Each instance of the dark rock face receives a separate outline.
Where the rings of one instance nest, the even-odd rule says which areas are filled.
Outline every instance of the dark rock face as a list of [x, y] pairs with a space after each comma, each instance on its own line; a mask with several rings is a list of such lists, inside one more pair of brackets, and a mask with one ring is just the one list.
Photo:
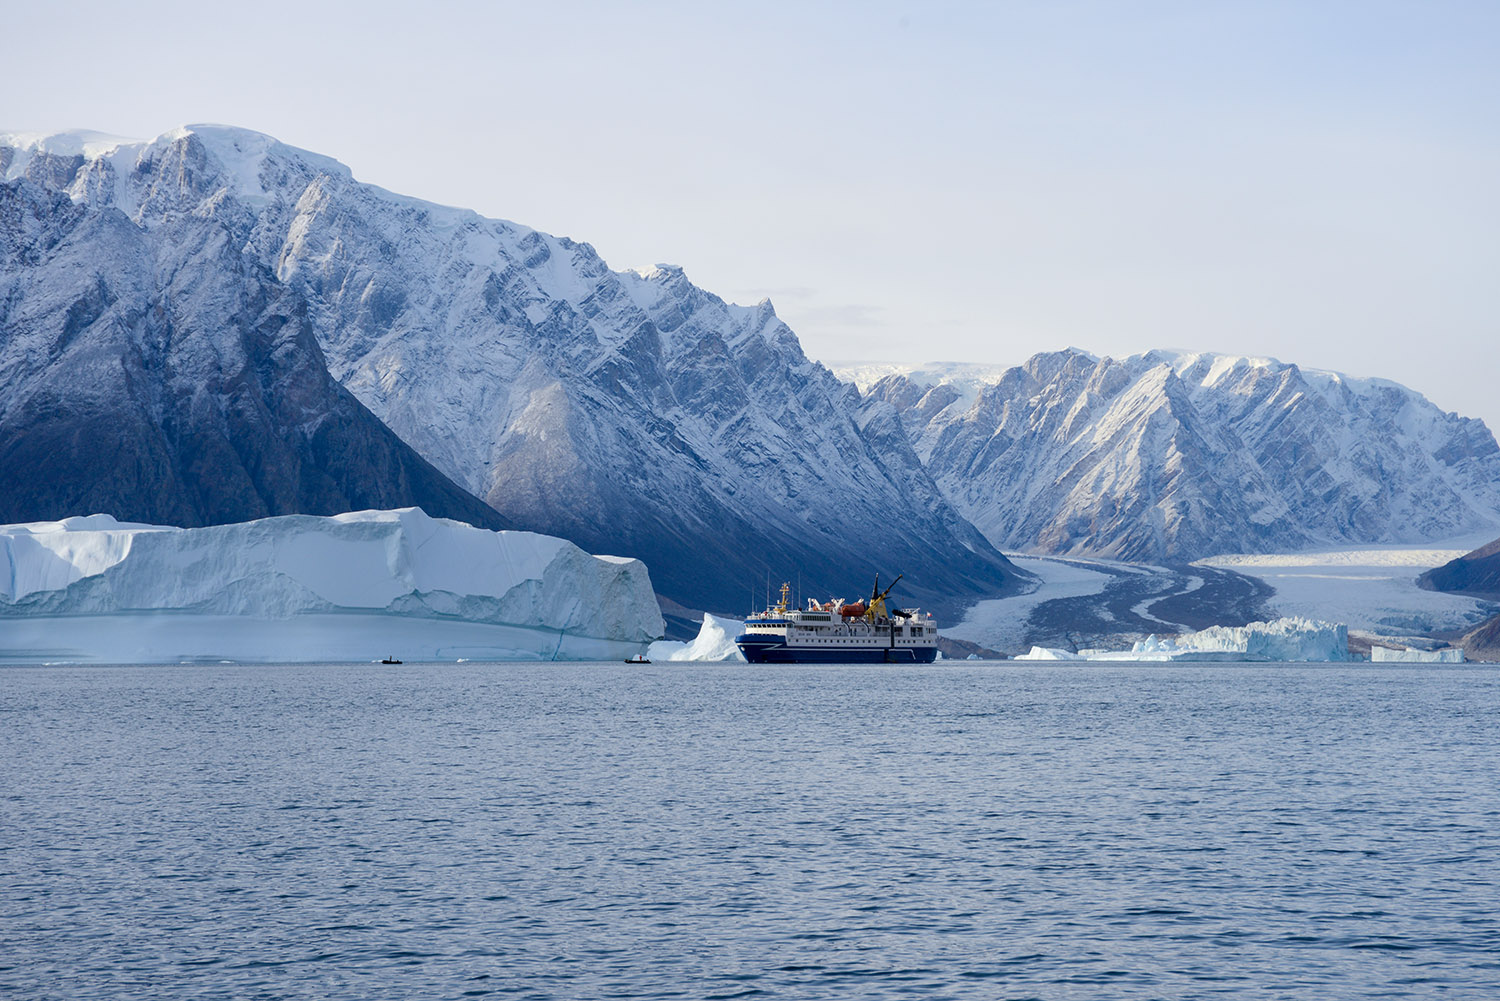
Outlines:
[[1465, 635], [1460, 644], [1464, 650], [1466, 659], [1475, 661], [1500, 662], [1500, 616], [1494, 616], [1476, 629]]
[[871, 388], [871, 395], [897, 407], [920, 457], [953, 504], [998, 546], [1013, 550], [1101, 555], [1129, 560], [1191, 560], [1221, 553], [1294, 551], [1311, 547], [1436, 541], [1500, 525], [1500, 448], [1482, 422], [1443, 413], [1415, 392], [1381, 380], [1356, 380], [1265, 360], [1158, 352], [1113, 361], [1071, 350], [1041, 355], [982, 384], [970, 403], [946, 383], [922, 389], [905, 376], [889, 376]]
[[[22, 179], [0, 186], [0, 471], [0, 522], [24, 522], [106, 511], [123, 520], [189, 526], [229, 523], [288, 513], [331, 514], [357, 509], [419, 506], [431, 514], [498, 529], [503, 520], [420, 458], [330, 377], [311, 329], [304, 301], [234, 247], [219, 227], [194, 220], [147, 232], [116, 210], [87, 211], [56, 190]], [[48, 166], [43, 175], [64, 179], [79, 163]]]
[[1450, 562], [1426, 572], [1419, 577], [1419, 584], [1428, 589], [1449, 592], [1456, 592], [1500, 600], [1500, 538], [1490, 543]]
[[[615, 273], [586, 245], [360, 185], [336, 162], [243, 130], [195, 127], [59, 169], [40, 154], [10, 166], [38, 190], [68, 193], [57, 205], [86, 226], [118, 228], [121, 247], [69, 272], [49, 329], [90, 331], [126, 313], [109, 345], [159, 343], [138, 365], [158, 394], [109, 396], [109, 408], [160, 414], [160, 436], [130, 452], [142, 480], [211, 466], [219, 506], [247, 493], [228, 466], [243, 466], [261, 494], [277, 498], [285, 455], [247, 452], [241, 425], [305, 429], [298, 404], [304, 365], [327, 373], [442, 473], [493, 507], [510, 526], [563, 536], [591, 551], [643, 558], [659, 591], [689, 607], [739, 612], [771, 582], [802, 579], [806, 594], [862, 594], [877, 573], [906, 572], [898, 598], [946, 609], [1005, 590], [1017, 576], [1013, 568], [948, 502], [919, 462], [891, 407], [869, 403], [808, 358], [769, 304], [735, 307], [692, 285], [677, 267]], [[238, 421], [232, 434], [188, 433], [185, 417]], [[264, 351], [225, 337], [226, 328], [252, 335]], [[179, 358], [176, 346], [190, 338], [203, 346]], [[38, 412], [26, 424], [33, 431], [49, 420]], [[200, 503], [195, 485], [179, 503]], [[329, 447], [320, 462], [349, 449]]]

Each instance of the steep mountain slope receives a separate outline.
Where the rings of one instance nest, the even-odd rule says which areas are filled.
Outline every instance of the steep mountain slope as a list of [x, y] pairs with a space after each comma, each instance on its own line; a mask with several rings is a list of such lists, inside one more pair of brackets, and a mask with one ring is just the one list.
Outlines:
[[1446, 564], [1423, 573], [1418, 579], [1420, 585], [1431, 590], [1458, 592], [1489, 597], [1500, 597], [1500, 538]]
[[1500, 662], [1500, 616], [1495, 616], [1463, 637], [1459, 644], [1464, 650], [1466, 659], [1489, 662]]
[[[176, 220], [149, 234], [116, 211], [89, 211], [53, 189], [23, 177], [0, 186], [0, 524], [101, 512], [132, 520], [198, 527], [289, 513], [332, 514], [348, 510], [419, 505], [431, 513], [498, 529], [503, 520], [420, 458], [330, 377], [311, 331], [304, 301], [239, 252], [220, 227]], [[43, 157], [35, 167], [66, 176], [66, 169]]]
[[1130, 560], [1195, 559], [1220, 553], [1287, 551], [1319, 546], [1425, 542], [1500, 526], [1500, 447], [1482, 422], [1443, 413], [1420, 395], [1391, 382], [1309, 371], [1266, 359], [1158, 352], [1116, 360], [1070, 350], [1039, 355], [997, 377], [965, 380], [961, 371], [888, 375], [868, 388], [870, 397], [896, 406], [919, 455], [954, 505], [1001, 548], [1056, 553], [1086, 553]]
[[[917, 458], [892, 407], [866, 400], [809, 359], [769, 305], [734, 307], [692, 285], [676, 267], [613, 273], [588, 246], [468, 212], [407, 199], [358, 182], [338, 163], [244, 130], [195, 125], [144, 143], [15, 140], [0, 168], [67, 195], [88, 217], [110, 217], [174, 248], [221, 238], [226, 253], [273, 277], [281, 293], [298, 303], [334, 377], [425, 458], [519, 527], [560, 535], [588, 549], [643, 558], [661, 592], [691, 606], [739, 609], [767, 578], [800, 574], [807, 589], [859, 589], [879, 570], [905, 570], [913, 598], [944, 603], [994, 593], [1011, 581], [1014, 570], [947, 502]], [[186, 268], [219, 273], [222, 259], [186, 257]]]

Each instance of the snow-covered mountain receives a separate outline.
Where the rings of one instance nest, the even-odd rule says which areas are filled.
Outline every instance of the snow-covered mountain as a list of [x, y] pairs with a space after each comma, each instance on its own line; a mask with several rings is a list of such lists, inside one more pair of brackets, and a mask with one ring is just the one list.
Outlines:
[[1303, 369], [1269, 359], [1157, 351], [1117, 360], [1071, 349], [1037, 356], [999, 375], [949, 366], [887, 375], [866, 387], [869, 397], [895, 406], [920, 457], [954, 505], [1000, 548], [1053, 553], [1085, 553], [1131, 560], [1194, 559], [1227, 552], [1265, 552], [1379, 543], [1417, 543], [1475, 534], [1500, 525], [1500, 448], [1483, 422], [1443, 412], [1419, 394], [1392, 382]]
[[291, 513], [332, 514], [353, 509], [419, 505], [429, 512], [492, 528], [505, 527], [502, 519], [422, 459], [330, 376], [312, 330], [307, 301], [228, 239], [223, 228], [183, 213], [164, 216], [146, 228], [122, 212], [71, 199], [61, 186], [91, 176], [81, 153], [44, 155], [0, 143], [0, 373], [0, 523], [106, 512], [128, 520], [196, 526]]
[[[0, 166], [17, 207], [3, 223], [40, 248], [56, 215], [98, 231], [89, 259], [17, 274], [12, 299], [46, 298], [53, 320], [38, 327], [4, 306], [4, 343], [89, 334], [105, 314], [91, 306], [90, 289], [143, 288], [126, 328], [140, 317], [166, 316], [146, 340], [172, 346], [186, 334], [213, 345], [228, 315], [241, 330], [275, 303], [320, 350], [333, 377], [421, 455], [516, 526], [562, 536], [590, 550], [643, 558], [661, 592], [692, 607], [738, 609], [772, 577], [799, 575], [807, 589], [859, 587], [877, 571], [904, 570], [915, 597], [938, 606], [1002, 589], [1014, 570], [947, 502], [914, 453], [892, 407], [866, 399], [808, 358], [769, 304], [735, 307], [692, 285], [677, 267], [615, 273], [585, 244], [398, 195], [355, 181], [343, 165], [256, 133], [218, 126], [192, 126], [141, 144], [81, 134], [0, 139]], [[204, 347], [196, 406], [228, 408], [214, 364], [232, 347]], [[245, 305], [197, 292], [249, 275], [260, 297]], [[0, 366], [0, 390], [30, 362], [8, 349]], [[58, 413], [67, 411], [67, 375], [59, 371]]]

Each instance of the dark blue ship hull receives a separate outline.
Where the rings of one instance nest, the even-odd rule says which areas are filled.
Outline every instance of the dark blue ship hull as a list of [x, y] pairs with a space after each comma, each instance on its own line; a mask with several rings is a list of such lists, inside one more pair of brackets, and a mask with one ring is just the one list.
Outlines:
[[736, 637], [736, 644], [749, 663], [896, 663], [901, 664], [932, 663], [936, 660], [937, 651], [935, 646], [913, 647], [872, 646], [859, 648], [821, 649], [790, 647], [779, 638], [747, 634]]

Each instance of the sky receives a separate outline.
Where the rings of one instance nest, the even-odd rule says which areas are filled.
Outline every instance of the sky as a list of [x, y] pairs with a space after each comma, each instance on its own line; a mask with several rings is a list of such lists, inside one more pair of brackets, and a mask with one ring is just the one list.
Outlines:
[[1034, 353], [1074, 346], [1115, 358], [1159, 347], [1270, 356], [1314, 368], [1393, 379], [1500, 431], [1500, 3], [1302, 0], [1298, 2], [690, 3], [293, 3], [271, 0], [220, 11], [200, 3], [75, 1], [65, 9], [8, 3], [0, 130], [91, 129], [145, 139], [192, 121], [241, 125], [344, 161], [359, 180], [589, 242], [614, 269], [678, 263], [695, 283], [735, 303], [770, 298], [814, 359], [1018, 364]]

